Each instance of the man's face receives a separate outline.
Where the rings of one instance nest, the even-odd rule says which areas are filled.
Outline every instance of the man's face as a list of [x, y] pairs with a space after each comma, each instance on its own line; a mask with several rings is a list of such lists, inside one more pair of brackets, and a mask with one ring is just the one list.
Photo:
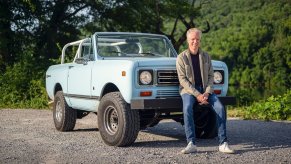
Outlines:
[[199, 32], [191, 32], [188, 36], [187, 40], [188, 44], [190, 50], [195, 51], [197, 51], [200, 45], [200, 37]]

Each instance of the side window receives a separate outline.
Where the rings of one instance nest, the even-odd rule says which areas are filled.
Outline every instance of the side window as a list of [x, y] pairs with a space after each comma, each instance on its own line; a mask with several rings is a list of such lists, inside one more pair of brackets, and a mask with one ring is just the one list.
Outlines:
[[91, 61], [94, 61], [94, 56], [92, 47], [91, 43], [84, 43], [82, 46], [82, 48], [81, 57], [87, 59]]

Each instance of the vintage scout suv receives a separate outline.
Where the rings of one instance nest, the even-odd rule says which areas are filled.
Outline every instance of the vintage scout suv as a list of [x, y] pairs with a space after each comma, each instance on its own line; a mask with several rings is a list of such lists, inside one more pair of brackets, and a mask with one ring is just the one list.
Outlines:
[[[131, 145], [135, 141], [140, 130], [158, 124], [161, 119], [172, 119], [183, 124], [182, 105], [181, 98], [178, 91], [179, 84], [176, 69], [176, 60], [177, 54], [168, 38], [162, 35], [139, 33], [97, 32], [89, 38], [66, 44], [62, 49], [61, 64], [50, 66], [46, 73], [46, 88], [49, 98], [54, 101], [53, 110], [53, 117], [56, 129], [60, 131], [68, 131], [73, 130], [77, 119], [80, 119], [85, 116], [91, 111], [97, 114], [99, 132], [104, 142], [109, 145], [116, 146], [126, 146]], [[217, 135], [216, 121], [214, 113], [210, 110], [208, 106], [202, 106], [195, 112], [196, 122], [196, 129], [197, 137], [204, 138], [211, 138]], [[214, 91], [220, 98], [224, 105], [231, 103], [233, 97], [226, 97], [228, 86], [228, 70], [226, 64], [220, 61], [212, 61], [214, 69], [214, 76], [215, 80]]]

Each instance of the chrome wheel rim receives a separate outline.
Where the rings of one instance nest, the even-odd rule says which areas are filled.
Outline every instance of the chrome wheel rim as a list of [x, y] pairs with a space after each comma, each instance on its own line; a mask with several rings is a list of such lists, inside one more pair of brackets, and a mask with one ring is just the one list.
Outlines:
[[62, 110], [62, 106], [60, 101], [57, 101], [56, 108], [56, 114], [55, 112], [56, 120], [59, 122], [61, 122], [63, 115]]
[[105, 120], [104, 118], [105, 127], [106, 131], [111, 135], [114, 135], [118, 130], [119, 121], [118, 118], [118, 113], [115, 107], [112, 106], [108, 106], [105, 110], [105, 115], [104, 113]]

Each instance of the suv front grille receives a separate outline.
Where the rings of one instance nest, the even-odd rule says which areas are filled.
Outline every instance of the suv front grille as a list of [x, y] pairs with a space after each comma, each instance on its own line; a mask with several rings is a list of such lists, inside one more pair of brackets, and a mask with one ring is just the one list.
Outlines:
[[158, 90], [157, 93], [157, 98], [170, 97], [180, 97], [180, 96], [178, 88], [177, 90]]
[[158, 70], [157, 73], [157, 84], [160, 85], [172, 85], [176, 86], [180, 84], [179, 83], [177, 72], [176, 70]]

